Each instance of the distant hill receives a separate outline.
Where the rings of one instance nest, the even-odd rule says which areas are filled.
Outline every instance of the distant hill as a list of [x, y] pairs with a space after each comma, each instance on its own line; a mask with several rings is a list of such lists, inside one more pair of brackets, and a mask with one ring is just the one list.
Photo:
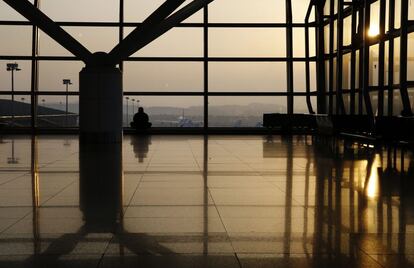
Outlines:
[[[31, 113], [31, 106], [30, 104], [17, 101], [14, 101], [14, 105], [11, 100], [8, 100], [0, 99], [0, 116], [11, 116], [13, 111], [15, 116], [21, 116], [30, 115]], [[38, 105], [37, 108], [37, 113], [40, 115], [60, 115], [65, 114], [65, 111], [60, 110], [46, 107]]]
[[[209, 115], [216, 116], [216, 115], [225, 116], [262, 116], [263, 113], [271, 113], [284, 112], [286, 111], [286, 107], [276, 104], [251, 103], [247, 105], [213, 105], [209, 106]], [[193, 106], [186, 108], [182, 108], [161, 106], [151, 106], [145, 108], [146, 112], [151, 115], [167, 114], [172, 115], [178, 116], [182, 114], [184, 110], [186, 116], [194, 116], [203, 114], [203, 106]]]
[[[31, 122], [31, 105], [27, 103], [16, 101], [14, 103], [10, 100], [0, 99], [0, 124], [7, 125], [13, 125], [19, 127], [26, 127], [30, 126]], [[78, 125], [78, 115], [70, 112], [66, 115], [65, 111], [57, 109], [41, 106], [37, 105], [37, 125], [40, 127], [73, 127]], [[14, 114], [14, 119], [10, 116]]]

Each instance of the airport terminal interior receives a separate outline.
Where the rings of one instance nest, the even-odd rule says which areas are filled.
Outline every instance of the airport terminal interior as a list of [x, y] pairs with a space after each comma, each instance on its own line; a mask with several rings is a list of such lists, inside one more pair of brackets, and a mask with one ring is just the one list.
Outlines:
[[[414, 3], [409, 0], [14, 0], [0, 0], [0, 267], [342, 267], [414, 267]], [[137, 119], [143, 112], [149, 116], [143, 124]]]

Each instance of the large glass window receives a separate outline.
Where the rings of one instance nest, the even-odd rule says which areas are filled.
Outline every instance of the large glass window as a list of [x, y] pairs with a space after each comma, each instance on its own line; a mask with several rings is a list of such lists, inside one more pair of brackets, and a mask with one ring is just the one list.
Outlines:
[[[139, 105], [145, 106], [153, 117], [154, 127], [177, 127], [179, 119], [191, 118], [192, 123], [185, 126], [202, 127], [206, 121], [210, 127], [260, 127], [263, 113], [309, 112], [306, 101], [306, 82], [309, 78], [312, 106], [316, 110], [316, 38], [317, 24], [308, 25], [309, 39], [305, 41], [305, 16], [311, 0], [292, 0], [292, 23], [286, 21], [286, 1], [268, 0], [214, 0], [206, 10], [201, 10], [134, 54], [119, 65], [123, 73], [123, 87], [125, 98], [124, 109], [126, 126]], [[79, 73], [85, 64], [40, 30], [36, 40], [32, 25], [5, 3], [0, 1], [0, 33], [3, 38], [0, 45], [0, 90], [4, 99], [11, 99], [13, 91], [18, 92], [14, 101], [24, 101], [31, 105], [32, 94], [37, 97], [38, 112], [36, 121], [39, 127], [77, 127], [77, 121], [79, 90]], [[92, 52], [103, 51], [107, 53], [162, 4], [165, 0], [124, 0], [123, 11], [120, 0], [64, 0], [60, 1], [44, 0], [41, 4], [41, 10], [60, 24], [71, 35]], [[358, 33], [352, 33], [351, 25], [360, 26], [359, 13], [353, 19], [350, 12], [346, 11], [343, 23], [338, 23], [338, 0], [325, 1], [323, 23], [323, 31], [325, 48], [327, 107], [335, 107], [337, 83], [341, 77], [346, 113], [350, 112], [351, 96], [355, 95], [355, 112], [364, 108], [364, 102], [359, 100], [360, 86], [366, 71], [360, 61], [364, 38]], [[401, 23], [401, 1], [395, 1], [395, 14], [390, 14], [389, 1], [386, 1], [386, 37], [378, 36], [380, 24], [380, 1], [371, 1], [370, 8], [369, 34], [376, 38], [370, 38], [365, 45], [369, 46], [368, 78], [374, 110], [380, 101], [378, 91], [381, 81], [380, 72], [384, 74], [385, 85], [390, 84], [392, 88], [398, 88], [400, 79], [400, 57], [401, 39], [399, 30]], [[414, 46], [412, 29], [408, 28], [407, 81], [414, 81]], [[70, 124], [60, 120], [66, 113], [66, 86], [62, 84], [62, 79], [71, 79], [72, 83], [68, 88], [68, 112], [74, 114]], [[6, 71], [6, 63], [18, 62], [20, 70], [14, 74], [14, 87], [12, 91], [11, 74]], [[395, 90], [393, 101], [395, 111], [401, 110], [399, 91]], [[338, 47], [337, 40], [338, 28], [343, 24], [343, 47]], [[389, 29], [388, 18], [394, 18], [395, 29]], [[413, 7], [409, 1], [409, 20], [413, 19]], [[309, 42], [309, 58], [306, 58], [305, 42]], [[315, 14], [313, 10], [308, 22], [315, 22]], [[53, 124], [46, 125], [52, 114], [55, 119]], [[337, 65], [338, 55], [342, 56], [342, 66]], [[383, 57], [380, 42], [385, 42], [385, 49]], [[394, 81], [387, 81], [391, 69]], [[287, 36], [291, 33], [293, 43], [289, 44]], [[384, 70], [380, 65], [382, 56], [384, 60]], [[288, 83], [288, 77], [293, 77], [293, 84]], [[391, 52], [391, 39], [395, 43]], [[187, 0], [180, 8], [192, 1]], [[48, 110], [48, 115], [40, 114]], [[342, 73], [337, 72], [341, 66]], [[288, 57], [291, 51], [293, 58]]]

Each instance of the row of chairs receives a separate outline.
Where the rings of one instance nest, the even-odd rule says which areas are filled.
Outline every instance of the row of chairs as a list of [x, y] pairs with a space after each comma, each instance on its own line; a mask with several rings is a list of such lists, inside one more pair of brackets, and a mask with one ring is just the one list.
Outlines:
[[283, 132], [290, 132], [296, 130], [303, 130], [324, 135], [348, 134], [349, 135], [360, 135], [388, 141], [402, 141], [410, 143], [414, 143], [414, 117], [385, 116], [379, 117], [374, 117], [366, 115], [323, 115], [301, 114], [283, 114], [274, 113], [263, 115], [263, 126], [270, 129], [279, 129]]

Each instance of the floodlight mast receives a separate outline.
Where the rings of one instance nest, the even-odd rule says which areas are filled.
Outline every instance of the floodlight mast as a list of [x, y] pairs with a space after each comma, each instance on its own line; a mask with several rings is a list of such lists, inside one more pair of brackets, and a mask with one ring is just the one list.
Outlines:
[[72, 85], [72, 83], [70, 79], [63, 79], [63, 83], [66, 87], [66, 102], [65, 107], [66, 105], [65, 110], [65, 127], [68, 127], [68, 93], [69, 85]]
[[8, 63], [6, 64], [7, 70], [11, 72], [11, 92], [12, 90], [11, 98], [12, 96], [11, 105], [11, 116], [12, 118], [11, 125], [13, 128], [15, 119], [14, 103], [15, 105], [14, 96], [14, 72], [16, 71], [20, 71], [21, 69], [19, 68], [17, 63], [16, 62], [14, 63]]

